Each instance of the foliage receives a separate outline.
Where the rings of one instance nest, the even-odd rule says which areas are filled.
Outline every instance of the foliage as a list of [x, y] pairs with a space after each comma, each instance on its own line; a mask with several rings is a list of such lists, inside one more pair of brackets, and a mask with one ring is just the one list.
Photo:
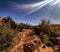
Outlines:
[[15, 29], [11, 27], [11, 24], [9, 20], [8, 21], [8, 22], [3, 21], [5, 22], [1, 22], [0, 31], [0, 43], [1, 41], [0, 46], [1, 47], [0, 50], [1, 52], [6, 51], [4, 52], [10, 51], [8, 50], [12, 47], [13, 43], [12, 45], [13, 42], [12, 40], [13, 38], [14, 37], [15, 37], [17, 32], [18, 31], [14, 30]]
[[60, 24], [59, 26], [55, 25], [51, 25], [49, 20], [44, 19], [40, 21], [42, 22], [38, 25], [36, 26], [34, 26], [30, 25], [26, 23], [26, 24], [21, 23], [17, 23], [9, 16], [5, 17], [7, 18], [3, 18], [3, 22], [0, 22], [0, 51], [3, 52], [3, 51], [8, 52], [11, 48], [13, 45], [13, 40], [12, 40], [16, 35], [16, 34], [24, 29], [34, 29], [35, 33], [41, 38], [42, 42], [46, 44], [48, 46], [54, 46], [59, 44], [60, 46], [60, 39], [56, 38], [59, 37], [60, 37]]

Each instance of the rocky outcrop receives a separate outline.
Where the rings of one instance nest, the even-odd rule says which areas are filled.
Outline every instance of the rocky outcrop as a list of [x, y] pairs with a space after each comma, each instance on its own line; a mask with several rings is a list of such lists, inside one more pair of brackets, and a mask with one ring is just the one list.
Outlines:
[[0, 23], [1, 21], [2, 23], [3, 19], [0, 15]]
[[14, 43], [14, 47], [12, 48], [10, 52], [54, 52], [54, 50], [50, 47], [48, 47], [44, 44], [42, 42], [38, 36], [37, 37], [33, 30], [29, 29], [23, 29], [23, 31], [18, 33], [18, 35], [13, 39]]

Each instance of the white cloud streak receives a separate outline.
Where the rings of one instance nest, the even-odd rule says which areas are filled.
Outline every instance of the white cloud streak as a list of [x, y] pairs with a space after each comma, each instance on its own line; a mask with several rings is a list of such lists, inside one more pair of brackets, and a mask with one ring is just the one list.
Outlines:
[[50, 0], [47, 0], [43, 1], [43, 3], [30, 11], [30, 12], [27, 13], [27, 15], [32, 13], [38, 10], [46, 5], [52, 1], [53, 0], [48, 1]]
[[30, 11], [25, 14], [26, 15], [30, 14], [34, 12], [47, 5], [48, 4], [52, 5], [56, 5], [59, 1], [60, 0], [45, 0], [37, 3], [29, 4], [20, 4], [14, 5], [12, 6], [16, 9], [20, 9], [18, 10], [23, 9], [21, 10], [25, 9], [23, 10], [28, 10]]
[[51, 5], [55, 5], [59, 3], [60, 3], [60, 0], [54, 0], [49, 4]]

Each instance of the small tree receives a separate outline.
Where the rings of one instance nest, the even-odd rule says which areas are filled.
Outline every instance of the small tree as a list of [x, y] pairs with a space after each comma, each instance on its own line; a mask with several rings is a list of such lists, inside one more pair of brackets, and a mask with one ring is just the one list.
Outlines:
[[50, 20], [42, 19], [41, 21], [40, 28], [42, 32], [48, 33], [50, 29]]

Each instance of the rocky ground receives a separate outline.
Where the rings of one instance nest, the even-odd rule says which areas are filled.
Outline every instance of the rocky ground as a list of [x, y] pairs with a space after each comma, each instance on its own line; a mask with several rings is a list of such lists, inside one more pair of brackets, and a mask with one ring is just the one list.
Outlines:
[[[14, 41], [14, 45], [13, 48], [10, 50], [10, 52], [58, 52], [57, 50], [59, 49], [57, 47], [52, 48], [52, 47], [48, 47], [48, 46], [46, 46], [45, 44], [42, 43], [41, 39], [36, 35], [33, 30], [30, 30], [30, 29], [23, 29], [23, 31], [18, 33], [18, 35], [13, 40]], [[60, 47], [59, 47], [60, 48]], [[59, 52], [60, 52], [60, 51]]]

